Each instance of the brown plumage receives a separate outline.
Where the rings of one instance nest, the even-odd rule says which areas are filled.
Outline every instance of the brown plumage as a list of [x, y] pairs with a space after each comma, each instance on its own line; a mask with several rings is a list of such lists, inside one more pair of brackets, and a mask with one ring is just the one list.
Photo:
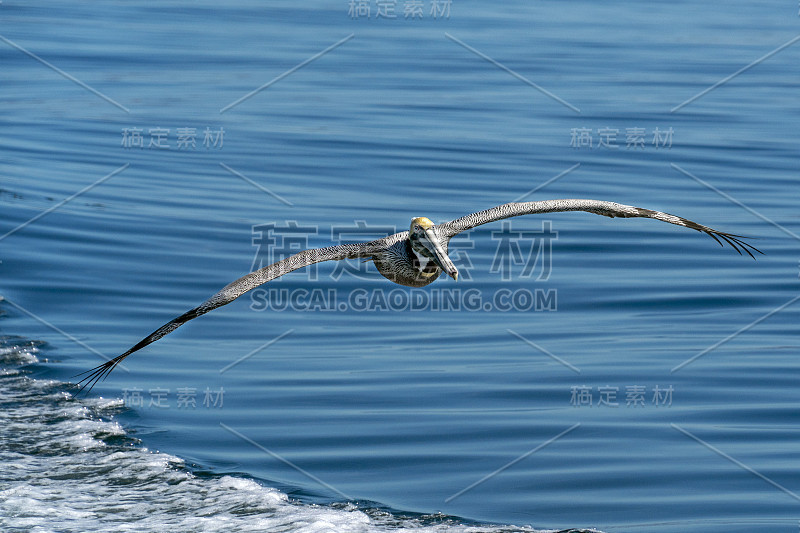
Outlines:
[[126, 357], [166, 335], [188, 321], [229, 303], [250, 290], [285, 274], [322, 261], [352, 259], [372, 260], [380, 273], [389, 280], [399, 284], [414, 287], [422, 287], [435, 281], [443, 271], [455, 279], [459, 274], [447, 255], [447, 249], [450, 239], [457, 234], [483, 224], [522, 215], [574, 211], [582, 211], [613, 218], [650, 218], [702, 232], [712, 237], [721, 245], [725, 242], [740, 254], [744, 252], [754, 258], [753, 252], [762, 253], [738, 235], [722, 232], [675, 215], [612, 202], [583, 199], [565, 199], [533, 202], [510, 203], [467, 215], [452, 221], [435, 225], [429, 219], [422, 217], [413, 219], [409, 230], [362, 244], [350, 244], [306, 250], [237, 279], [197, 307], [163, 325], [124, 353], [80, 375], [86, 376], [79, 381], [80, 390], [91, 389], [99, 380], [103, 379]]

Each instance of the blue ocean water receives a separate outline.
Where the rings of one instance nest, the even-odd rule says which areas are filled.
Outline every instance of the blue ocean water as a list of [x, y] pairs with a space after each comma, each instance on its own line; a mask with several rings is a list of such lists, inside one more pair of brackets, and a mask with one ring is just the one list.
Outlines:
[[[490, 531], [593, 529], [604, 531], [796, 531], [800, 518], [798, 294], [800, 275], [797, 142], [800, 23], [796, 5], [784, 3], [599, 3], [438, 1], [335, 2], [0, 3], [0, 249], [1, 421], [0, 526], [10, 531], [394, 531]], [[414, 290], [393, 286], [363, 263], [327, 264], [292, 274], [187, 325], [130, 358], [88, 396], [76, 396], [75, 375], [121, 352], [165, 322], [198, 304], [232, 280], [292, 250], [367, 239], [405, 229], [414, 215], [441, 222], [512, 200], [595, 198], [662, 210], [747, 238], [766, 254], [755, 261], [692, 231], [649, 220], [608, 219], [578, 212], [525, 218], [478, 228], [452, 243], [463, 276]]]

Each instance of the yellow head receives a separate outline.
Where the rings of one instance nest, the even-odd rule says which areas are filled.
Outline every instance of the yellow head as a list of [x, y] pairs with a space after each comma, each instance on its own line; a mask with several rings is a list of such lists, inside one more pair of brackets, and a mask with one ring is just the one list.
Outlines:
[[429, 218], [425, 217], [417, 217], [411, 220], [411, 233], [414, 233], [415, 226], [424, 231], [433, 228], [434, 224]]

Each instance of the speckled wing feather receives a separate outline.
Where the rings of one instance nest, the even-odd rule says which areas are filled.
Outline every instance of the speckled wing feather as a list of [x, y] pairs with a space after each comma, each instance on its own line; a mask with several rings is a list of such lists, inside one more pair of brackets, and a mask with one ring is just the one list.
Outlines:
[[516, 216], [559, 212], [580, 211], [592, 213], [612, 218], [618, 217], [625, 218], [637, 217], [654, 219], [689, 228], [709, 235], [722, 245], [722, 240], [730, 245], [740, 254], [744, 252], [753, 257], [752, 252], [763, 253], [743, 240], [742, 236], [721, 232], [681, 217], [662, 212], [611, 202], [587, 199], [562, 199], [530, 202], [509, 203], [468, 215], [452, 221], [436, 225], [436, 231], [441, 238], [448, 240], [457, 234], [480, 225]]
[[167, 335], [188, 321], [229, 303], [252, 289], [288, 273], [322, 261], [362, 258], [371, 258], [385, 248], [387, 238], [361, 244], [350, 244], [303, 251], [240, 278], [229, 284], [200, 305], [179, 316], [160, 327], [124, 353], [80, 375], [86, 376], [77, 383], [81, 386], [81, 391], [88, 386], [89, 391], [99, 381], [104, 378], [124, 359], [131, 354]]

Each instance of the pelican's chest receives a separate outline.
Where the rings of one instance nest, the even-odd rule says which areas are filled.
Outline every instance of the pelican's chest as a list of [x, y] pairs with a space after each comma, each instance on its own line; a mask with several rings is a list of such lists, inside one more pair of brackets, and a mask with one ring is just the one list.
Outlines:
[[427, 268], [421, 272], [415, 257], [409, 246], [409, 240], [405, 239], [395, 243], [374, 259], [375, 266], [382, 275], [391, 281], [405, 286], [416, 287], [426, 286], [436, 280], [442, 272], [438, 267]]

